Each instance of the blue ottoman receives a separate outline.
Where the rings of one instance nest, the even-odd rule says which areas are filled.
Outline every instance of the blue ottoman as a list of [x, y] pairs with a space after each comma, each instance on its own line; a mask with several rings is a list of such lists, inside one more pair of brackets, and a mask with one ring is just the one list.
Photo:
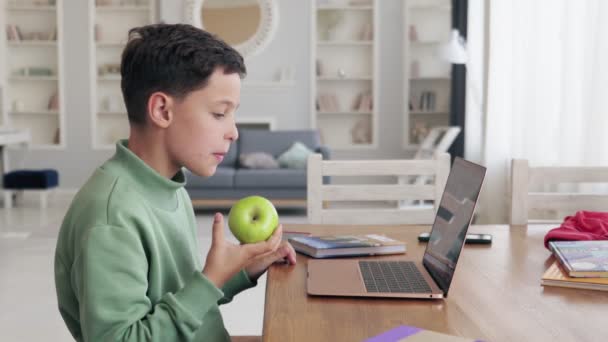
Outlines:
[[58, 172], [53, 169], [43, 169], [41, 170], [18, 170], [12, 171], [4, 175], [3, 179], [5, 207], [9, 209], [12, 205], [12, 196], [17, 192], [27, 190], [34, 190], [40, 192], [41, 196], [41, 208], [47, 208], [47, 196], [50, 191], [58, 186], [59, 182]]

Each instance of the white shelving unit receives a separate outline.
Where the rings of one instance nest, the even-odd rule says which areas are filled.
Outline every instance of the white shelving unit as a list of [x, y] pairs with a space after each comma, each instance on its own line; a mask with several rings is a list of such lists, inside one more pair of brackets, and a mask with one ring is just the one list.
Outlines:
[[122, 96], [121, 87], [120, 67], [121, 55], [126, 43], [129, 30], [134, 27], [146, 25], [156, 22], [156, 0], [89, 0], [94, 2], [91, 7], [94, 26], [91, 30], [92, 43], [92, 62], [91, 79], [95, 81], [92, 87], [92, 144], [93, 148], [98, 150], [113, 149], [117, 140], [128, 137], [129, 127], [126, 110]]
[[66, 147], [63, 102], [63, 77], [62, 62], [63, 58], [62, 43], [62, 26], [63, 0], [38, 1], [30, 0], [10, 0], [3, 2], [4, 33], [1, 38], [3, 59], [2, 72], [4, 90], [2, 102], [2, 125], [29, 130], [31, 138], [30, 149], [62, 149]]
[[313, 73], [311, 77], [311, 127], [319, 129], [323, 143], [336, 150], [373, 149], [378, 147], [378, 119], [376, 110], [378, 45], [376, 44], [377, 22], [376, 0], [362, 1], [338, 0], [314, 0], [312, 4], [311, 29], [311, 69]]
[[451, 65], [440, 58], [439, 51], [440, 47], [449, 40], [451, 24], [451, 0], [406, 0], [404, 4], [404, 54], [405, 58], [404, 71], [405, 106], [404, 115], [404, 148], [413, 147], [421, 141], [432, 127], [440, 125], [449, 125], [449, 119], [451, 84]]

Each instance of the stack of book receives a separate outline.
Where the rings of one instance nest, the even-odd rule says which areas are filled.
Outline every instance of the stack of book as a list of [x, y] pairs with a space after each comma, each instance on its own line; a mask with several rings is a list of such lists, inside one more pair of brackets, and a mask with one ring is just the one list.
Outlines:
[[345, 235], [323, 236], [293, 236], [288, 239], [296, 251], [314, 258], [342, 257], [349, 256], [379, 255], [388, 254], [401, 254], [406, 252], [406, 244], [383, 235], [373, 234], [367, 235]]
[[542, 277], [541, 284], [545, 286], [555, 286], [608, 291], [608, 240], [597, 240], [595, 241], [553, 241], [549, 242], [550, 248], [556, 259]]

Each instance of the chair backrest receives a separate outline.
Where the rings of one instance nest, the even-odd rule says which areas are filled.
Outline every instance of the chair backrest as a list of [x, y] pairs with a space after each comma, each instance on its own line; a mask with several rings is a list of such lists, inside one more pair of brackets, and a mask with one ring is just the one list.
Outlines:
[[[309, 156], [307, 168], [307, 189], [308, 219], [313, 224], [432, 224], [448, 177], [450, 166], [450, 156], [446, 153], [437, 154], [434, 159], [417, 160], [322, 160], [321, 155], [317, 154]], [[415, 176], [413, 175], [434, 176], [434, 184], [323, 184], [322, 177], [327, 176], [358, 176], [362, 177], [371, 176]], [[392, 207], [382, 208], [336, 208], [324, 205], [328, 202], [340, 202], [399, 201], [402, 200], [433, 200], [435, 204], [431, 207], [421, 207], [399, 208]]]
[[[432, 158], [439, 153], [447, 152], [461, 131], [460, 126], [434, 126], [429, 132], [419, 146], [414, 156], [414, 159], [428, 159]], [[414, 176], [412, 177], [399, 177], [399, 184], [405, 184], [407, 183], [420, 185], [430, 182], [432, 178], [427, 176]], [[402, 200], [398, 202], [398, 206], [402, 208], [409, 206], [422, 204], [422, 201], [410, 201]]]
[[447, 152], [461, 131], [461, 128], [457, 126], [436, 126], [431, 129], [420, 145], [413, 159], [426, 159], [430, 158], [437, 153]]
[[527, 159], [513, 159], [511, 167], [511, 205], [510, 220], [512, 225], [522, 225], [541, 221], [529, 219], [530, 211], [538, 210], [567, 212], [573, 215], [578, 210], [603, 211], [608, 210], [608, 194], [604, 194], [549, 192], [530, 191], [530, 188], [546, 184], [555, 184], [568, 183], [572, 184], [581, 183], [608, 183], [608, 167], [530, 167]]

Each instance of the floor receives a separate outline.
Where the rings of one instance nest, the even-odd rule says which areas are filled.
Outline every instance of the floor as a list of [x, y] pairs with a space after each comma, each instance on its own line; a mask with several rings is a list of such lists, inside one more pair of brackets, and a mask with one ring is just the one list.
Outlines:
[[[72, 341], [71, 335], [65, 327], [57, 308], [53, 276], [53, 260], [57, 234], [62, 220], [71, 200], [71, 194], [55, 194], [49, 201], [49, 208], [41, 211], [38, 207], [37, 198], [24, 198], [17, 208], [9, 209], [0, 209], [0, 271], [0, 341]], [[232, 303], [220, 307], [227, 328], [231, 335], [261, 335], [265, 292], [265, 277], [261, 277], [257, 287], [240, 294]], [[202, 249], [202, 255], [206, 255], [211, 242], [211, 225], [213, 211], [198, 211], [197, 222], [199, 229], [199, 243]], [[280, 211], [281, 223], [306, 223], [305, 211], [300, 210]], [[226, 235], [234, 239], [227, 229]]]

